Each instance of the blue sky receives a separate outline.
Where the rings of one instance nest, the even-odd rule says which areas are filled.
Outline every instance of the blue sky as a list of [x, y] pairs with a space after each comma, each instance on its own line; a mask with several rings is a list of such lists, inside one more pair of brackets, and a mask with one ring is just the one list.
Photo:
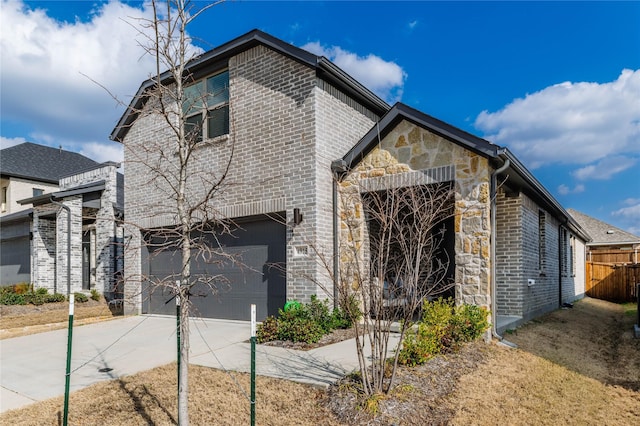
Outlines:
[[[226, 2], [207, 11], [188, 29], [195, 45], [207, 51], [256, 27], [295, 45], [326, 56], [390, 103], [398, 100], [460, 128], [511, 149], [561, 203], [640, 236], [640, 2]], [[1, 110], [0, 134], [3, 148], [26, 140], [77, 151], [101, 161], [122, 159], [122, 146], [107, 139], [123, 109], [97, 82], [126, 103], [153, 69], [153, 61], [136, 45], [135, 18], [149, 16], [149, 8], [140, 2], [42, 1], [0, 0]]]

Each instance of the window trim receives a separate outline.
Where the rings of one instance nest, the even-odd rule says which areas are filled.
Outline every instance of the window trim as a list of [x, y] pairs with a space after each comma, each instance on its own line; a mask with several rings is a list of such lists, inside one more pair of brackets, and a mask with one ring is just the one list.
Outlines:
[[[194, 121], [199, 124], [199, 131], [196, 143], [225, 140], [228, 136], [230, 132], [230, 95], [229, 70], [225, 69], [214, 74], [211, 74], [197, 80], [185, 87], [185, 99], [182, 106], [185, 120], [185, 135], [194, 130], [187, 131], [186, 126], [191, 119], [200, 116], [200, 120]], [[209, 123], [211, 112], [220, 110], [226, 108], [227, 112], [223, 116], [224, 123], [221, 128], [226, 132], [211, 136]], [[212, 79], [226, 73], [227, 75], [225, 85], [221, 92], [212, 94], [208, 92], [209, 87], [208, 82]], [[189, 88], [197, 87], [200, 86], [201, 93], [195, 98], [190, 98], [186, 95]], [[209, 99], [219, 97], [222, 95], [224, 99], [209, 106]], [[187, 109], [185, 112], [185, 104], [189, 104]], [[226, 90], [226, 96], [223, 95]]]

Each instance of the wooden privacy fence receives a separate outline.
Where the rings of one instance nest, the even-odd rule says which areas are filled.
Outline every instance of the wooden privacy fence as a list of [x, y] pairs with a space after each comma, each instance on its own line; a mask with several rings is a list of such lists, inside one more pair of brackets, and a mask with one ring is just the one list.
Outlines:
[[591, 297], [614, 302], [631, 302], [636, 301], [637, 295], [636, 283], [640, 283], [640, 264], [636, 264], [624, 265], [600, 262], [586, 262], [586, 294]]
[[587, 254], [587, 261], [599, 263], [620, 264], [633, 264], [640, 261], [640, 256], [633, 251], [629, 250], [628, 251], [616, 250], [590, 250]]

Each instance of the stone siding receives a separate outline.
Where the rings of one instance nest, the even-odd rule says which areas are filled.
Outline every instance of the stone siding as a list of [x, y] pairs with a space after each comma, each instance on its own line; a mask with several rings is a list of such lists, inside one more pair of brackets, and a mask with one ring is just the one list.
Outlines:
[[[437, 135], [404, 120], [383, 138], [380, 145], [367, 154], [341, 186], [345, 193], [352, 193], [356, 181], [395, 175], [406, 175], [408, 180], [415, 179], [409, 175], [418, 170], [432, 182], [454, 181], [455, 198], [455, 279], [456, 301], [460, 303], [469, 303], [490, 307], [490, 215], [489, 184], [490, 172], [487, 159], [469, 151]], [[362, 209], [362, 205], [349, 205], [350, 212], [341, 212], [341, 244], [350, 244], [349, 237], [344, 231], [350, 227], [346, 221], [360, 220], [364, 229], [364, 219], [358, 214]]]

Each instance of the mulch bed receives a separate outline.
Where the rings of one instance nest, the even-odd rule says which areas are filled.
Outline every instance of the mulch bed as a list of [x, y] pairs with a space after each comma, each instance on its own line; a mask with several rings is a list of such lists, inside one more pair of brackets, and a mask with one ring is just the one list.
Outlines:
[[351, 328], [347, 329], [340, 329], [334, 330], [330, 333], [324, 336], [316, 343], [310, 343], [286, 341], [278, 340], [262, 343], [262, 345], [280, 347], [290, 349], [306, 351], [312, 349], [329, 345], [353, 338], [355, 338], [356, 334], [355, 329]]

